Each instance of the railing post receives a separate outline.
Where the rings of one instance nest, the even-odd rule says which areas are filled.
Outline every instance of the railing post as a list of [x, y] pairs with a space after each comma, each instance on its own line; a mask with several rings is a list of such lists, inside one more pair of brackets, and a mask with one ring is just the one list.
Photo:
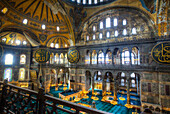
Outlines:
[[45, 104], [44, 101], [45, 103], [44, 94], [45, 96], [44, 88], [39, 88], [38, 97], [38, 114], [45, 114]]
[[4, 80], [3, 87], [2, 88], [2, 92], [0, 106], [0, 110], [3, 114], [4, 110], [5, 105], [6, 107], [6, 102], [7, 90], [7, 86], [8, 80]]

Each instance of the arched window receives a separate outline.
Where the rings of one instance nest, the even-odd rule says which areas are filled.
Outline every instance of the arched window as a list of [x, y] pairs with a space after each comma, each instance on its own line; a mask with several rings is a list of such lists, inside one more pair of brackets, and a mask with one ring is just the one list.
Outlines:
[[50, 58], [50, 64], [54, 64], [54, 55], [55, 54], [51, 53]]
[[102, 40], [103, 35], [101, 32], [99, 35], [100, 40], [101, 38]]
[[68, 63], [67, 54], [66, 52], [65, 57], [65, 64], [67, 64]]
[[107, 38], [111, 37], [110, 36], [110, 32], [107, 32], [106, 35]]
[[89, 40], [89, 36], [86, 36], [86, 40], [88, 41]]
[[127, 30], [125, 28], [123, 31], [123, 35], [127, 35]]
[[55, 63], [58, 64], [59, 64], [59, 57], [58, 53], [56, 53], [55, 58]]
[[83, 4], [86, 4], [86, 0], [83, 0]]
[[100, 49], [98, 57], [98, 64], [104, 64], [104, 54]]
[[129, 52], [127, 48], [124, 48], [122, 54], [122, 64], [129, 65], [130, 63], [130, 56]]
[[26, 62], [26, 56], [27, 55], [23, 54], [21, 55], [20, 56], [20, 64], [25, 64]]
[[131, 81], [132, 87], [135, 87], [135, 80], [133, 78]]
[[118, 25], [118, 21], [117, 18], [114, 18], [114, 23], [113, 21], [115, 27], [116, 26]]
[[54, 43], [52, 43], [51, 42], [50, 47], [54, 48]]
[[106, 57], [106, 64], [112, 64], [112, 54], [109, 50], [109, 52], [107, 52]]
[[59, 48], [59, 44], [57, 42], [55, 45], [55, 48]]
[[123, 79], [121, 79], [121, 86], [124, 86], [125, 84], [125, 80]]
[[93, 38], [94, 41], [96, 38], [94, 33]]
[[97, 64], [97, 54], [95, 50], [93, 50], [92, 55], [92, 64]]
[[94, 3], [97, 4], [97, 0], [94, 0]]
[[77, 3], [80, 3], [81, 0], [77, 0]]
[[133, 65], [139, 65], [140, 63], [140, 58], [139, 51], [137, 47], [133, 47], [132, 50], [131, 56], [131, 60]]
[[118, 31], [116, 29], [115, 33], [115, 37], [119, 36], [118, 35]]
[[136, 29], [137, 28], [132, 28], [132, 34], [137, 34]]
[[100, 25], [100, 29], [103, 29], [103, 22], [101, 20]]
[[85, 64], [90, 64], [90, 52], [91, 51], [87, 50], [85, 58]]
[[96, 27], [94, 25], [93, 27], [93, 31], [96, 31]]
[[6, 68], [4, 71], [4, 80], [7, 79], [10, 83], [12, 80], [12, 69], [10, 68]]
[[100, 2], [103, 2], [103, 0], [100, 0]]
[[92, 0], [89, 0], [89, 4], [92, 4]]
[[127, 24], [126, 19], [123, 19], [123, 25], [126, 25]]
[[114, 64], [115, 64], [119, 65], [120, 63], [120, 52], [118, 48], [117, 47], [114, 51], [113, 56], [114, 54]]
[[5, 59], [5, 65], [12, 65], [13, 63], [13, 55], [11, 54], [6, 54]]
[[123, 71], [121, 74], [121, 77], [125, 77], [125, 73]]
[[24, 68], [20, 68], [19, 71], [19, 80], [25, 80], [25, 69]]
[[132, 78], [135, 78], [135, 73], [133, 73], [129, 76]]
[[63, 64], [64, 62], [64, 56], [62, 52], [60, 55], [60, 64]]
[[106, 17], [106, 28], [107, 28], [111, 27], [111, 23], [110, 18], [109, 16], [107, 19]]

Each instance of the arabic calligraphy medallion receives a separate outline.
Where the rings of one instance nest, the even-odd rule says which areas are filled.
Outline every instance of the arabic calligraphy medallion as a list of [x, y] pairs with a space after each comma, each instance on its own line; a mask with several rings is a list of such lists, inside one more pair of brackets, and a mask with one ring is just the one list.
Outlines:
[[74, 48], [72, 48], [68, 50], [68, 61], [71, 63], [77, 63], [79, 59], [79, 51]]

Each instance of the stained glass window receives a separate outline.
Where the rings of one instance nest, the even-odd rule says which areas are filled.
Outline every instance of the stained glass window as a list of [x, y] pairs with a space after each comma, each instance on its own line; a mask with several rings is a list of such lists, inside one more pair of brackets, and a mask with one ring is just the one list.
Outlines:
[[12, 69], [10, 68], [6, 68], [4, 71], [4, 80], [7, 79], [10, 83], [12, 80]]
[[20, 64], [25, 64], [26, 62], [26, 55], [22, 54], [21, 56], [20, 54]]
[[20, 68], [19, 73], [19, 80], [24, 80], [25, 78], [25, 69], [24, 68]]

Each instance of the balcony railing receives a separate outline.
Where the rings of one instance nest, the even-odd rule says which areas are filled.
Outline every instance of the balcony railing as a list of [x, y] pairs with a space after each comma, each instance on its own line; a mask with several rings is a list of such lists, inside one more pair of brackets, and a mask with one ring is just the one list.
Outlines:
[[27, 89], [12, 85], [13, 84], [8, 84], [6, 80], [4, 82], [0, 82], [1, 95], [0, 96], [0, 109], [1, 113], [16, 114], [27, 114], [31, 113], [36, 114], [49, 114], [58, 113], [58, 114], [66, 112], [66, 113], [73, 114], [77, 114], [85, 112], [85, 113], [92, 114], [107, 114], [107, 112], [102, 111], [87, 107], [79, 105], [78, 104], [67, 101], [47, 95], [44, 93], [44, 89], [42, 88], [40, 88], [38, 92]]

